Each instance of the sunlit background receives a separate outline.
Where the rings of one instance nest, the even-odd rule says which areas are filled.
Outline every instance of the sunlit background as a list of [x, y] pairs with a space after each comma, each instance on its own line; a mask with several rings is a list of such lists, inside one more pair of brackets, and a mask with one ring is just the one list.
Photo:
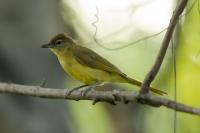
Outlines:
[[[49, 50], [40, 48], [41, 45], [46, 43], [56, 34], [62, 32], [66, 32], [76, 40], [77, 44], [87, 47], [95, 51], [117, 66], [118, 68], [131, 77], [142, 81], [152, 65], [158, 52], [160, 46], [165, 32], [160, 32], [167, 28], [169, 22], [177, 1], [169, 0], [63, 0], [36, 0], [32, 1], [22, 0], [0, 0], [0, 77], [0, 82], [14, 83], [39, 86], [45, 78], [47, 82], [46, 87], [63, 89], [64, 88], [73, 88], [83, 84], [67, 76], [61, 68], [56, 58]], [[4, 94], [0, 94], [0, 133], [60, 133], [148, 133], [170, 133], [174, 131], [174, 111], [163, 107], [157, 108], [142, 105], [135, 103], [131, 103], [127, 105], [120, 103], [116, 106], [110, 105], [106, 103], [98, 103], [94, 107], [90, 101], [73, 101], [44, 99]], [[200, 74], [200, 48], [199, 44], [200, 22], [200, 13], [198, 0], [190, 0], [186, 10], [180, 20], [172, 39], [175, 48], [177, 71], [177, 101], [198, 107], [200, 94], [199, 84]], [[174, 67], [172, 55], [172, 45], [170, 45], [160, 71], [153, 83], [153, 86], [167, 92], [166, 98], [174, 99]], [[176, 129], [177, 133], [196, 133], [200, 132], [200, 121], [199, 117], [178, 112]], [[137, 87], [126, 84], [111, 84], [130, 90], [138, 91]], [[148, 35], [153, 37], [146, 38]], [[96, 38], [98, 43], [94, 42]]]

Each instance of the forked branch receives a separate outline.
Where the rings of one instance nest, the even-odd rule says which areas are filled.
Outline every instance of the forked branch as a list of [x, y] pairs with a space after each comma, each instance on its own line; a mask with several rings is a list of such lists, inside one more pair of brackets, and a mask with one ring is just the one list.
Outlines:
[[157, 74], [160, 68], [162, 63], [168, 47], [173, 34], [173, 32], [177, 23], [179, 19], [179, 17], [185, 8], [187, 4], [188, 0], [180, 0], [171, 18], [167, 31], [165, 35], [160, 49], [156, 59], [153, 66], [149, 72], [146, 76], [143, 83], [141, 87], [140, 94], [147, 94], [149, 91], [149, 87], [152, 81], [153, 81]]
[[[75, 91], [68, 95], [69, 89], [58, 89], [42, 88], [38, 86], [30, 86], [14, 84], [0, 83], [0, 93], [16, 94], [21, 95], [37, 97], [42, 98], [56, 99], [60, 99], [77, 100], [75, 101], [82, 100], [93, 100], [93, 104], [100, 101], [114, 104], [116, 102], [126, 102], [124, 103], [132, 102], [136, 102], [139, 96], [137, 92], [131, 91], [91, 91], [87, 93], [87, 94], [83, 96], [81, 92], [82, 91]], [[165, 106], [165, 107], [176, 110], [182, 112], [193, 114], [200, 115], [200, 108], [197, 108], [193, 107], [180, 103], [164, 98], [147, 94], [149, 95], [143, 95], [143, 96], [139, 98], [146, 102], [144, 103], [146, 104], [155, 107]]]

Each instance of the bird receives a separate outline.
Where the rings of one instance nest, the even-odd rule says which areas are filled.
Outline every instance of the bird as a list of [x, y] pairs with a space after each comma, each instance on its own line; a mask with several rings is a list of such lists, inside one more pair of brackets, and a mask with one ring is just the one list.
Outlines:
[[[66, 73], [71, 77], [79, 81], [80, 81], [86, 85], [99, 85], [106, 82], [111, 83], [117, 82], [118, 83], [127, 83], [138, 86], [139, 88], [142, 84], [143, 83], [139, 81], [129, 77], [118, 68], [106, 59], [92, 50], [88, 48], [78, 45], [76, 41], [66, 33], [60, 33], [56, 35], [48, 42], [48, 43], [41, 46], [41, 48], [49, 48], [56, 56], [61, 66], [65, 72]], [[150, 91], [157, 94], [161, 95], [166, 94], [166, 92], [150, 87]]]

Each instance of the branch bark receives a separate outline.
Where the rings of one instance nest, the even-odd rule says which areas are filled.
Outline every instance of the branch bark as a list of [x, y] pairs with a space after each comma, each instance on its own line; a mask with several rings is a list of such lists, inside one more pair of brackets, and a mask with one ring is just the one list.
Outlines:
[[133, 102], [138, 101], [137, 99], [139, 98], [146, 102], [144, 103], [146, 104], [155, 107], [165, 106], [165, 107], [176, 110], [182, 112], [198, 115], [200, 115], [200, 108], [197, 108], [193, 107], [167, 99], [162, 97], [154, 96], [149, 94], [140, 96], [138, 93], [131, 91], [116, 91], [118, 90], [112, 91], [91, 91], [87, 93], [87, 94], [83, 96], [81, 91], [74, 91], [69, 95], [67, 95], [70, 90], [68, 89], [60, 89], [42, 88], [38, 86], [30, 86], [14, 84], [0, 83], [0, 93], [16, 94], [21, 95], [37, 97], [43, 98], [60, 99], [77, 100], [75, 101], [82, 100], [93, 100], [93, 104], [100, 101], [112, 103], [119, 102]]
[[170, 23], [168, 27], [167, 31], [165, 35], [160, 49], [157, 57], [155, 61], [153, 66], [149, 72], [146, 76], [140, 90], [140, 94], [147, 94], [149, 91], [149, 87], [152, 81], [153, 81], [159, 70], [163, 61], [165, 55], [171, 39], [173, 34], [173, 32], [177, 23], [179, 19], [179, 17], [183, 11], [187, 4], [188, 0], [180, 0], [180, 1], [175, 10], [171, 18]]

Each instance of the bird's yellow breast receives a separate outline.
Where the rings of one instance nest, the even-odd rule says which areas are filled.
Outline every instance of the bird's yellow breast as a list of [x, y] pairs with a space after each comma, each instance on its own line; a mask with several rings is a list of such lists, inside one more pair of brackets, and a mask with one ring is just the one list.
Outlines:
[[72, 77], [86, 84], [91, 84], [97, 82], [111, 81], [113, 76], [110, 75], [112, 74], [101, 70], [95, 69], [85, 66], [81, 64], [77, 61], [72, 53], [69, 53], [67, 52], [60, 55], [57, 55], [57, 57], [61, 65], [65, 72], [71, 76]]

